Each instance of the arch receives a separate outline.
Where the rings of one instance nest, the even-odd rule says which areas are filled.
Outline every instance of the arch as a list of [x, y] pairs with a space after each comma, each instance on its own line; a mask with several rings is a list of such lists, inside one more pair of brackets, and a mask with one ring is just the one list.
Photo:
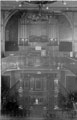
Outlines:
[[[11, 10], [11, 14], [10, 12], [4, 22], [4, 27], [5, 27], [10, 18], [17, 12], [19, 11], [17, 10], [13, 10], [12, 12]], [[71, 20], [67, 14], [63, 12], [60, 14], [63, 14], [69, 22], [71, 26], [72, 29], [73, 27], [73, 25]]]
[[[9, 13], [8, 14], [4, 21], [4, 40], [5, 42], [5, 28], [7, 24], [11, 17], [17, 13], [17, 12], [21, 12], [20, 11], [15, 9], [16, 10], [13, 10]], [[61, 12], [61, 15], [63, 15], [69, 23], [72, 31], [73, 31], [73, 24], [71, 19], [70, 19], [69, 15], [64, 12]], [[21, 11], [22, 11], [22, 10], [21, 9]], [[4, 43], [4, 44], [5, 44], [6, 43]], [[5, 50], [4, 49], [4, 51], [5, 51]]]
[[62, 13], [66, 18], [70, 24], [70, 25], [73, 30], [73, 24], [71, 20], [67, 14], [66, 13]]
[[14, 10], [10, 12], [4, 21], [4, 28], [5, 28], [7, 23], [12, 16], [17, 12], [18, 12], [18, 10]]
[[[13, 15], [17, 12], [19, 11], [17, 10], [13, 10], [9, 13], [8, 14], [6, 18], [5, 20], [4, 18], [3, 25], [3, 31], [2, 31], [4, 35], [3, 36], [4, 44], [5, 47], [5, 27], [6, 27], [7, 23]], [[4, 50], [3, 50], [5, 54], [5, 48], [4, 46]]]

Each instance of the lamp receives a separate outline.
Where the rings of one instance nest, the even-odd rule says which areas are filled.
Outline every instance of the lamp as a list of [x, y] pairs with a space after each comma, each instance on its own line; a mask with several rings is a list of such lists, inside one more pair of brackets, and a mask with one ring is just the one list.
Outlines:
[[66, 1], [64, 1], [62, 0], [63, 5], [66, 5], [67, 4]]

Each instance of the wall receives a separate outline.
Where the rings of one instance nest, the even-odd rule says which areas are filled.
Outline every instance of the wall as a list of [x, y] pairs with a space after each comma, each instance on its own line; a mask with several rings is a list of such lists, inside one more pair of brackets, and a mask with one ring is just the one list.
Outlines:
[[[29, 36], [34, 35], [39, 36], [43, 35], [47, 35], [49, 39], [50, 37], [51, 39], [55, 38], [60, 41], [72, 41], [73, 38], [71, 37], [73, 37], [72, 28], [69, 22], [66, 18], [65, 16], [61, 15], [59, 15], [59, 16], [55, 18], [53, 17], [52, 17], [50, 22], [49, 23], [47, 22], [42, 22], [35, 24], [37, 23], [33, 24], [29, 24], [27, 25], [26, 23], [22, 24], [24, 20], [24, 17], [23, 19], [19, 19], [19, 22], [18, 29], [19, 29], [18, 34], [18, 38], [20, 41], [20, 38], [29, 38]], [[20, 23], [20, 20], [21, 22], [21, 23]]]
[[50, 38], [56, 38], [59, 36], [58, 33], [59, 35], [58, 30], [58, 21], [57, 20], [52, 18], [51, 21], [51, 23], [45, 22], [40, 22], [32, 24], [25, 24], [27, 23], [22, 24], [22, 22], [24, 18], [23, 19], [19, 19], [18, 30], [18, 38], [20, 41], [20, 38], [30, 38], [28, 37], [33, 35], [38, 36], [44, 35], [48, 36]]
[[77, 80], [76, 76], [71, 75], [67, 75], [66, 78], [66, 89], [69, 91], [76, 91], [77, 93]]
[[14, 16], [14, 17], [11, 18], [7, 24], [7, 25], [5, 29], [5, 41], [17, 41], [18, 43], [18, 18]]
[[[68, 15], [69, 22], [70, 20], [73, 27], [72, 30], [69, 25], [70, 24], [65, 24], [67, 23], [63, 21], [65, 21], [64, 17], [59, 17], [58, 20], [58, 25], [57, 23], [56, 28], [59, 30], [56, 30], [57, 32], [58, 31], [57, 33], [55, 32], [57, 34], [58, 39], [63, 40], [72, 40], [73, 42], [73, 49], [76, 53], [77, 51], [77, 13], [75, 12], [76, 13], [73, 12], [69, 12], [71, 13], [66, 13], [67, 17]], [[5, 20], [7, 17], [9, 13], [10, 12], [4, 11], [6, 12], [1, 11], [1, 47], [2, 45], [1, 50], [4, 51], [5, 51], [5, 36], [4, 29], [5, 29], [3, 25], [4, 25]], [[50, 34], [51, 33], [52, 33], [52, 32], [53, 29], [50, 30], [50, 29], [48, 26], [49, 30], [50, 31], [52, 31], [50, 33], [49, 32], [49, 37], [52, 37], [54, 35]], [[28, 29], [28, 26], [27, 28], [25, 24], [25, 31], [29, 30]], [[25, 37], [28, 35], [26, 31], [25, 33], [25, 34], [24, 38]], [[18, 33], [21, 33], [20, 30], [21, 29], [19, 29]], [[18, 37], [19, 39], [21, 35], [19, 34], [18, 34], [19, 35]], [[55, 30], [55, 25], [54, 28], [54, 32]], [[51, 28], [53, 28], [52, 25]], [[20, 28], [20, 26], [18, 27]], [[58, 33], [59, 31], [59, 34]]]
[[72, 29], [70, 24], [64, 16], [60, 16], [59, 19], [59, 40], [62, 41], [72, 41]]
[[1, 14], [1, 51], [3, 52], [5, 50], [4, 47], [5, 46], [4, 43], [4, 32], [3, 23], [4, 15], [2, 11]]
[[5, 51], [14, 51], [18, 50], [18, 17], [15, 15], [14, 14], [8, 22], [5, 28]]
[[77, 52], [77, 12], [76, 12], [74, 13], [73, 14], [73, 22], [74, 20], [73, 27], [74, 32], [73, 30], [74, 34], [73, 38], [74, 42], [74, 48], [75, 46], [74, 51]]
[[5, 53], [5, 25], [6, 19], [10, 12], [6, 10], [7, 11], [1, 11], [1, 52], [4, 53]]

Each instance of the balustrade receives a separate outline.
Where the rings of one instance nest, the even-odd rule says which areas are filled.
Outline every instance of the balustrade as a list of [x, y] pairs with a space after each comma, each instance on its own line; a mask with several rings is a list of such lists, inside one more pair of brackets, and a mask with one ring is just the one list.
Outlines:
[[29, 67], [30, 69], [30, 67], [37, 68], [35, 67], [45, 68], [49, 68], [56, 69], [58, 60], [59, 60], [58, 57], [54, 56], [56, 55], [53, 56], [50, 54], [45, 50], [40, 50], [42, 51], [37, 50], [36, 52], [36, 50], [30, 51], [32, 50], [28, 50], [26, 54], [27, 55], [23, 55], [22, 53], [18, 55], [11, 55], [7, 57], [2, 59], [2, 71], [5, 71], [11, 69], [25, 69]]

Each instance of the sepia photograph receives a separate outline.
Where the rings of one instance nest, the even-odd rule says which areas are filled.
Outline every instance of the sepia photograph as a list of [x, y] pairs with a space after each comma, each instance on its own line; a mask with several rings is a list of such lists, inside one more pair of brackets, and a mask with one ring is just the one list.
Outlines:
[[0, 93], [0, 120], [77, 120], [77, 0], [73, 1], [74, 0], [47, 0], [49, 1], [43, 0], [0, 0], [0, 4], [1, 8], [0, 13], [0, 29], [1, 55], [0, 64], [1, 68]]

